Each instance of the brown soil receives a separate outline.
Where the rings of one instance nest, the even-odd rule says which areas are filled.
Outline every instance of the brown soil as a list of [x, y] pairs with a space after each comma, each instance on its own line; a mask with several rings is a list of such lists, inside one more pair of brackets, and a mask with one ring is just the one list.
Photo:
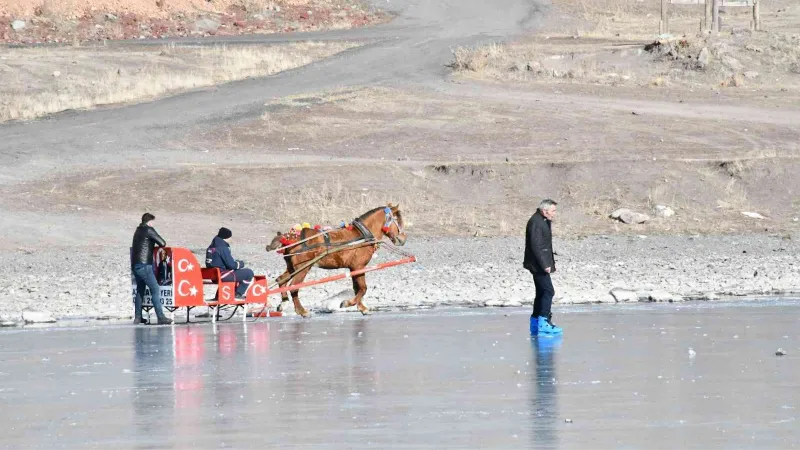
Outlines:
[[113, 11], [156, 16], [174, 13], [197, 11], [222, 12], [232, 6], [240, 6], [244, 4], [250, 4], [256, 6], [267, 6], [271, 3], [285, 5], [305, 6], [312, 1], [306, 0], [260, 1], [256, 0], [246, 3], [241, 0], [216, 0], [212, 3], [205, 0], [57, 0], [42, 0], [38, 1], [24, 0], [0, 0], [0, 11], [18, 17], [29, 17], [46, 12], [75, 16], [86, 11]]
[[[0, 43], [29, 44], [47, 42], [73, 42], [128, 39], [154, 39], [187, 36], [215, 36], [350, 28], [367, 26], [388, 20], [388, 16], [367, 6], [359, 0], [334, 1], [330, 0], [222, 0], [211, 3], [201, 0], [125, 0], [76, 0], [59, 2], [48, 0], [33, 2], [18, 0], [0, 0]], [[198, 19], [212, 19], [218, 26], [198, 26]], [[25, 22], [25, 28], [14, 30], [11, 25], [17, 19]]]
[[[571, 236], [601, 233], [680, 233], [789, 232], [797, 230], [800, 211], [800, 188], [792, 174], [800, 169], [796, 146], [800, 138], [798, 111], [772, 116], [763, 98], [728, 98], [746, 113], [721, 105], [719, 110], [729, 112], [698, 119], [696, 112], [706, 107], [703, 102], [637, 101], [641, 90], [614, 89], [607, 101], [527, 90], [513, 90], [483, 86], [479, 99], [470, 97], [474, 88], [455, 86], [447, 94], [393, 89], [359, 89], [285, 99], [265, 107], [265, 114], [258, 120], [241, 126], [215, 128], [188, 138], [189, 147], [203, 145], [214, 159], [248, 162], [247, 166], [220, 168], [200, 162], [184, 169], [121, 171], [48, 179], [7, 194], [6, 198], [20, 207], [37, 203], [64, 214], [81, 210], [120, 214], [157, 204], [170, 214], [234, 216], [241, 223], [271, 222], [275, 228], [286, 228], [300, 219], [327, 224], [349, 219], [360, 211], [389, 200], [401, 203], [416, 235], [516, 235], [541, 197], [554, 197], [562, 202], [558, 233]], [[617, 207], [629, 207], [649, 214], [655, 219], [644, 226], [625, 226], [607, 217]], [[655, 205], [668, 205], [678, 213], [672, 218], [656, 218]], [[757, 212], [767, 217], [765, 221], [745, 217], [741, 212]], [[738, 114], [748, 114], [748, 122], [741, 122]]]

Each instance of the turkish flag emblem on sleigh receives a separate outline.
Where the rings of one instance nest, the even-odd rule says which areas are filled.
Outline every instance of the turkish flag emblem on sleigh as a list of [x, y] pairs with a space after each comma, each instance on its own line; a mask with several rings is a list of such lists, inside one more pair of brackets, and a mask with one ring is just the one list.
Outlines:
[[[269, 308], [266, 275], [256, 275], [247, 288], [244, 299], [235, 299], [236, 281], [220, 281], [220, 270], [215, 268], [202, 268], [194, 254], [186, 248], [174, 247], [163, 247], [155, 251], [153, 268], [160, 288], [160, 297], [165, 308], [172, 312], [179, 308], [187, 307], [187, 320], [189, 310], [195, 307], [205, 306], [214, 309], [228, 306], [241, 307], [250, 304], [260, 304], [265, 305], [264, 311]], [[149, 309], [153, 305], [150, 290], [146, 286], [143, 298], [143, 306]], [[204, 285], [216, 285], [214, 298], [204, 299]], [[132, 278], [132, 287], [134, 300], [137, 292], [136, 280]], [[271, 312], [264, 315], [275, 316], [281, 313]], [[218, 311], [214, 311], [211, 318], [216, 319]]]

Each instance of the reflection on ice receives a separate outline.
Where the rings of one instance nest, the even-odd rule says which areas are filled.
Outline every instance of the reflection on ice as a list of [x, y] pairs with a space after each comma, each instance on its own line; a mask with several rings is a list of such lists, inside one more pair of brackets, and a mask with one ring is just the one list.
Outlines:
[[[250, 323], [201, 324], [170, 327], [118, 327], [17, 331], [2, 335], [0, 400], [3, 404], [4, 444], [8, 448], [252, 448], [294, 447], [333, 448], [711, 448], [716, 447], [789, 448], [800, 442], [795, 420], [800, 362], [791, 346], [797, 334], [796, 305], [788, 304], [724, 308], [686, 305], [679, 310], [663, 307], [587, 308], [567, 310], [558, 318], [565, 328], [565, 338], [530, 338], [527, 334], [528, 311], [457, 310], [374, 315], [368, 318], [345, 315], [318, 316], [311, 320], [282, 319]], [[775, 357], [777, 347], [785, 347], [787, 356]]]

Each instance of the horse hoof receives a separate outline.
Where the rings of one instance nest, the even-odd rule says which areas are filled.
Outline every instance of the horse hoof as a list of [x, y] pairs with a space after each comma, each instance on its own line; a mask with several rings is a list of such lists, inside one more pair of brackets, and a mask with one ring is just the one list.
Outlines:
[[310, 318], [312, 314], [308, 311], [307, 310], [297, 313], [302, 316], [304, 318]]
[[364, 308], [366, 309], [359, 311], [365, 316], [372, 315], [372, 311], [369, 311], [371, 310]]
[[288, 304], [288, 301], [283, 301], [278, 305], [277, 310], [278, 312], [282, 312], [285, 308], [285, 305]]
[[346, 300], [345, 300], [341, 302], [339, 306], [340, 309], [345, 309], [349, 307], [348, 301]]

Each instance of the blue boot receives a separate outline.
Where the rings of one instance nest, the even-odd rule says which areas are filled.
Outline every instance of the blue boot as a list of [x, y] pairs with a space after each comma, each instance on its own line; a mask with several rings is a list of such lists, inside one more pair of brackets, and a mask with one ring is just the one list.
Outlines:
[[530, 318], [530, 335], [533, 336], [537, 336], [538, 332], [538, 319], [537, 317], [532, 315]]
[[564, 332], [561, 328], [551, 325], [548, 320], [547, 317], [541, 316], [538, 319], [538, 336], [554, 336], [560, 335]]

